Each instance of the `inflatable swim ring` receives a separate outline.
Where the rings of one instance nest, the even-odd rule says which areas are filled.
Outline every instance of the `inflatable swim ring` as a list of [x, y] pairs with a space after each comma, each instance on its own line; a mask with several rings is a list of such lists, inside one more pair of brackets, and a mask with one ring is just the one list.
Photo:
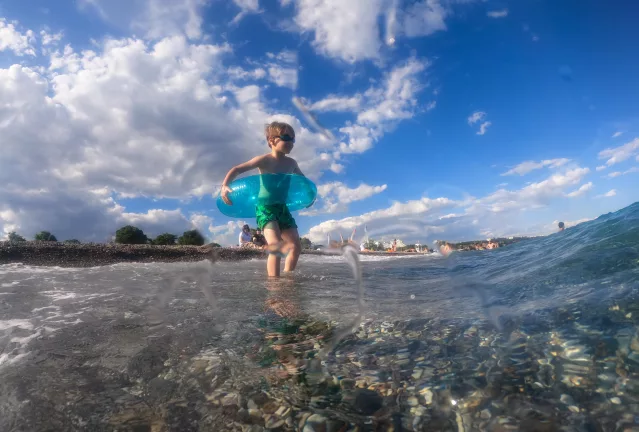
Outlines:
[[219, 195], [216, 202], [218, 208], [224, 215], [237, 218], [250, 218], [256, 216], [255, 206], [261, 205], [286, 204], [290, 212], [310, 207], [314, 203], [317, 193], [317, 186], [306, 177], [295, 174], [261, 174], [246, 177], [235, 180], [229, 186], [232, 191], [229, 195], [232, 205], [227, 205]]

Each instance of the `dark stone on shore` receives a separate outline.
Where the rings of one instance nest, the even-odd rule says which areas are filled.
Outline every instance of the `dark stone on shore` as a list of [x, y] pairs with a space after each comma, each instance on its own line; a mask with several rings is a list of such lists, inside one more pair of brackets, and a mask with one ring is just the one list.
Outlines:
[[235, 261], [266, 257], [266, 253], [260, 250], [237, 248], [218, 248], [207, 245], [201, 246], [179, 246], [133, 245], [92, 243], [84, 244], [67, 244], [56, 242], [11, 242], [5, 241], [0, 243], [0, 264], [21, 263], [26, 265], [72, 267], [92, 267], [127, 262], [196, 262], [206, 260]]
[[[152, 262], [196, 262], [205, 260], [218, 261], [236, 261], [267, 257], [266, 251], [255, 249], [214, 247], [210, 245], [198, 246], [187, 246], [175, 245], [169, 246], [147, 245], [131, 245], [106, 243], [67, 244], [59, 242], [33, 241], [23, 242], [0, 241], [0, 264], [21, 263], [25, 265], [42, 266], [75, 267], [92, 267], [110, 265], [118, 263], [131, 262], [147, 263]], [[395, 256], [404, 255], [421, 255], [413, 253], [360, 252], [361, 255]], [[315, 255], [335, 255], [339, 251], [307, 250], [302, 250], [302, 254]]]

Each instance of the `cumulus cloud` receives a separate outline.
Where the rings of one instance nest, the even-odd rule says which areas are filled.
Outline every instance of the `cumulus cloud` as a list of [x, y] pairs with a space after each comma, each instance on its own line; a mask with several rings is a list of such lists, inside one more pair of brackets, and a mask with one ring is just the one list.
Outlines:
[[505, 176], [517, 174], [521, 176], [527, 174], [531, 171], [547, 167], [550, 168], [558, 168], [564, 165], [570, 161], [570, 159], [562, 158], [556, 158], [558, 159], [543, 160], [538, 162], [534, 161], [525, 161], [517, 165], [513, 168], [504, 173], [500, 175]]
[[298, 66], [297, 53], [288, 50], [284, 50], [278, 54], [267, 53], [267, 56], [270, 60], [266, 66], [268, 73], [268, 77], [270, 81], [281, 87], [287, 87], [295, 90], [298, 85]]
[[311, 109], [319, 111], [351, 111], [357, 114], [354, 122], [349, 122], [338, 130], [343, 134], [343, 139], [339, 144], [339, 151], [344, 154], [362, 153], [373, 147], [374, 142], [390, 130], [399, 122], [413, 117], [419, 109], [417, 98], [420, 91], [428, 85], [419, 78], [430, 65], [429, 61], [410, 58], [406, 62], [400, 63], [386, 73], [381, 83], [372, 86], [364, 92], [353, 95], [330, 95], [325, 98], [310, 104]]
[[501, 9], [503, 10], [499, 10], [491, 11], [487, 12], [487, 16], [493, 18], [502, 18], [507, 17], [509, 12], [508, 9]]
[[639, 172], [639, 167], [633, 167], [629, 169], [624, 171], [618, 171], [610, 173], [605, 177], [609, 178], [613, 178], [633, 173]]
[[17, 56], [35, 56], [36, 54], [34, 46], [35, 42], [35, 33], [31, 30], [26, 30], [23, 32], [18, 29], [16, 22], [9, 22], [4, 18], [0, 18], [0, 52], [10, 51]]
[[202, 37], [202, 9], [209, 4], [209, 0], [79, 0], [79, 4], [82, 10], [96, 12], [103, 20], [127, 30], [131, 30], [135, 32], [142, 32], [145, 38], [157, 40], [167, 36], [185, 35], [190, 39], [198, 39]]
[[61, 41], [65, 34], [61, 31], [56, 33], [50, 33], [45, 30], [41, 30], [40, 34], [41, 40], [42, 45], [45, 47], [51, 45], [56, 45]]
[[[349, 233], [355, 229], [362, 234], [366, 225], [370, 237], [400, 238], [409, 243], [416, 241], [432, 241], [435, 236], [452, 239], [475, 238], [490, 233], [494, 235], [514, 235], [519, 227], [516, 222], [526, 214], [521, 210], [531, 210], [545, 207], [557, 199], [565, 198], [572, 187], [578, 185], [589, 172], [588, 168], [577, 168], [554, 174], [546, 179], [517, 190], [502, 189], [480, 198], [469, 197], [462, 200], [454, 200], [444, 197], [434, 199], [426, 198], [404, 202], [397, 202], [389, 207], [377, 210], [357, 216], [323, 222], [311, 228], [308, 233], [310, 240], [319, 242], [324, 241], [329, 234], [335, 238], [340, 232]], [[578, 189], [583, 193], [592, 186], [585, 185]], [[540, 227], [530, 227], [535, 230]]]
[[335, 213], [339, 211], [347, 211], [349, 203], [363, 200], [369, 198], [386, 190], [387, 186], [386, 184], [374, 186], [363, 183], [353, 189], [341, 182], [331, 182], [318, 186], [318, 196], [320, 199], [320, 207], [309, 211], [301, 212], [300, 214], [309, 216], [327, 213]]
[[[454, 207], [457, 203], [446, 198], [423, 198], [402, 203], [397, 201], [387, 208], [374, 211], [358, 216], [353, 216], [338, 220], [329, 220], [321, 223], [311, 228], [308, 234], [309, 239], [314, 242], [319, 242], [325, 240], [327, 236], [332, 235], [337, 238], [340, 232], [350, 233], [354, 228], [363, 233], [364, 226], [368, 224], [371, 235], [381, 234], [385, 232], [402, 231], [412, 230], [416, 232], [422, 229], [428, 231], [423, 222], [417, 225], [411, 221], [402, 221], [402, 218], [409, 218], [422, 217], [429, 215], [437, 210]], [[398, 226], [398, 222], [403, 223], [402, 227]], [[436, 227], [430, 229], [436, 232]]]
[[140, 223], [150, 232], [167, 231], [179, 233], [196, 225], [215, 227], [213, 223], [203, 224], [177, 210], [151, 210], [142, 214], [128, 212], [117, 200], [126, 197], [184, 198], [206, 196], [214, 193], [229, 168], [267, 150], [262, 133], [264, 123], [274, 120], [288, 121], [297, 131], [295, 156], [306, 175], [318, 180], [322, 171], [333, 168], [332, 145], [324, 136], [307, 130], [295, 116], [273, 112], [263, 101], [260, 88], [254, 85], [238, 86], [227, 84], [224, 60], [232, 49], [226, 44], [190, 43], [185, 36], [177, 35], [150, 42], [135, 38], [106, 40], [94, 50], [76, 52], [69, 44], [37, 60], [46, 67], [30, 67], [16, 64], [0, 70], [0, 124], [3, 140], [0, 162], [0, 233], [17, 230], [29, 238], [42, 229], [53, 231], [60, 238], [103, 241], [113, 234], [117, 227], [130, 222]]
[[616, 164], [624, 161], [630, 158], [635, 156], [639, 151], [639, 138], [635, 138], [634, 140], [630, 141], [623, 145], [616, 147], [612, 148], [608, 148], [604, 150], [599, 153], [599, 159], [607, 159], [606, 164], [609, 167]]
[[592, 189], [593, 185], [593, 183], [592, 182], [588, 182], [580, 187], [580, 188], [570, 193], [569, 193], [565, 195], [570, 198], [580, 197], [584, 195], [587, 192]]
[[601, 171], [606, 169], [608, 167], [604, 165], [600, 165], [602, 166], [597, 166], [596, 169], [596, 171]]
[[374, 0], [292, 0], [285, 3], [295, 3], [296, 14], [294, 19], [299, 32], [313, 34], [313, 45], [318, 52], [326, 56], [352, 63], [363, 59], [378, 59], [382, 45], [380, 35], [384, 31], [379, 27], [385, 17], [385, 36], [386, 44], [393, 45], [399, 37], [404, 36], [409, 38], [427, 36], [436, 32], [446, 30], [445, 20], [449, 13], [439, 0], [424, 0], [401, 5], [399, 1]]

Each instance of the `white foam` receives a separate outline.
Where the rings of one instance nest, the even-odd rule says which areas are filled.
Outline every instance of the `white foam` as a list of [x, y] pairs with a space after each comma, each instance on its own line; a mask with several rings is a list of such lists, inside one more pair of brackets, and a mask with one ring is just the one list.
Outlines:
[[21, 337], [13, 337], [11, 340], [12, 343], [17, 343], [23, 346], [27, 344], [32, 340], [41, 335], [40, 330], [32, 335], [20, 338]]
[[[55, 306], [51, 305], [53, 306], [49, 306], [38, 308], [36, 308], [32, 309], [32, 312], [37, 312], [42, 311], [47, 309], [51, 309], [58, 310], [61, 308], [59, 306]], [[49, 313], [54, 313], [52, 312], [46, 312]]]
[[25, 357], [29, 354], [27, 353], [22, 353], [12, 357], [10, 357], [10, 355], [5, 353], [5, 354], [0, 355], [0, 367], [16, 363], [17, 362], [24, 357]]
[[14, 263], [10, 264], [6, 264], [0, 265], [0, 274], [25, 273], [29, 274], [38, 273], [67, 273], [78, 272], [86, 269], [81, 268], [49, 266], [41, 266], [43, 267], [35, 266], [25, 265], [21, 263]]
[[53, 301], [57, 301], [62, 300], [76, 298], [77, 294], [72, 292], [64, 291], [41, 291], [40, 294], [43, 294], [53, 299]]
[[[396, 255], [365, 255], [359, 254], [358, 257], [361, 262], [373, 262], [397, 260], [401, 260], [408, 259], [417, 260], [430, 259], [434, 257], [434, 254]], [[334, 254], [328, 255], [300, 255], [300, 262], [336, 262], [345, 261], [341, 254]]]
[[5, 288], [5, 287], [9, 287], [17, 285], [21, 282], [18, 281], [14, 281], [9, 283], [4, 283], [0, 284], [0, 287]]
[[0, 320], [0, 330], [5, 330], [16, 327], [26, 330], [32, 330], [34, 327], [32, 323], [28, 320], [22, 319], [14, 319], [12, 320]]

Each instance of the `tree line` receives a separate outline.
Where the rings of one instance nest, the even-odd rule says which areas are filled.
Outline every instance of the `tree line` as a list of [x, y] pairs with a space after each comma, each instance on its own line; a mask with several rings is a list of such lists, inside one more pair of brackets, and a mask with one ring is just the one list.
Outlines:
[[[205, 244], [205, 237], [197, 230], [189, 230], [184, 232], [181, 236], [171, 233], [163, 233], [154, 238], [150, 238], [139, 228], [131, 225], [127, 225], [118, 229], [115, 234], [115, 243], [122, 244], [140, 244], [163, 245], [193, 245], [200, 246]], [[44, 241], [57, 242], [57, 237], [48, 231], [41, 231], [34, 236], [34, 241]], [[27, 241], [24, 237], [15, 232], [11, 232], [8, 236], [9, 242], [23, 242]], [[80, 244], [81, 242], [76, 239], [67, 239], [62, 243], [71, 244]], [[216, 243], [212, 243], [212, 246], [221, 247]]]

